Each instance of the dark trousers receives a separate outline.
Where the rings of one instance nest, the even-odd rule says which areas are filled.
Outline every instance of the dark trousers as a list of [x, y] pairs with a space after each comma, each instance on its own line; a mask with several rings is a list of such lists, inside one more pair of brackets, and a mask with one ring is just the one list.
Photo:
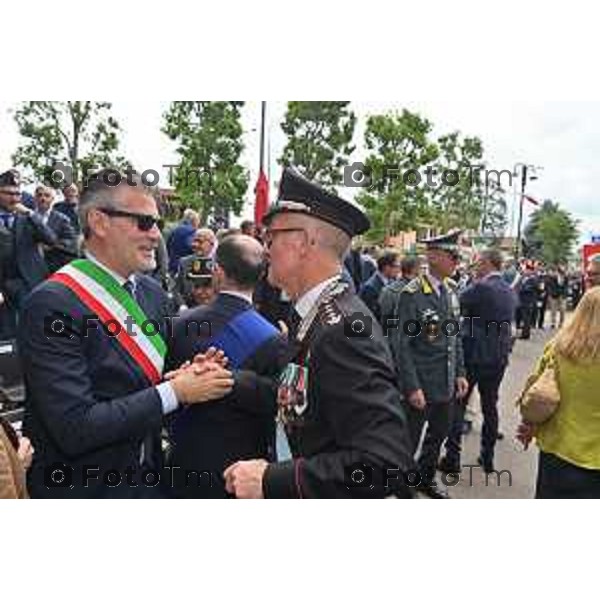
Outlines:
[[467, 376], [469, 383], [469, 392], [465, 399], [455, 402], [455, 409], [452, 416], [452, 422], [446, 446], [446, 456], [449, 463], [455, 465], [460, 465], [464, 415], [468, 401], [475, 387], [478, 387], [483, 418], [480, 456], [484, 463], [492, 464], [497, 440], [499, 426], [498, 409], [499, 391], [506, 369], [506, 364], [497, 366], [472, 366], [467, 369]]
[[583, 469], [561, 459], [555, 455], [540, 452], [536, 493], [536, 499], [600, 499], [600, 470], [593, 470]]
[[531, 322], [533, 327], [540, 329], [544, 329], [545, 320], [545, 316], [547, 309], [547, 301], [546, 301], [536, 303], [533, 307], [532, 312]]
[[521, 329], [521, 339], [530, 339], [531, 335], [531, 330], [534, 314], [535, 306], [530, 304], [526, 304], [520, 306], [518, 310], [517, 317], [517, 327]]
[[435, 475], [441, 448], [448, 435], [452, 410], [452, 402], [428, 404], [423, 411], [419, 411], [407, 403], [407, 411], [410, 431], [413, 443], [412, 452], [416, 453], [425, 423], [427, 423], [427, 427], [419, 458], [417, 462], [418, 469], [421, 475], [421, 482], [425, 485], [432, 484]]

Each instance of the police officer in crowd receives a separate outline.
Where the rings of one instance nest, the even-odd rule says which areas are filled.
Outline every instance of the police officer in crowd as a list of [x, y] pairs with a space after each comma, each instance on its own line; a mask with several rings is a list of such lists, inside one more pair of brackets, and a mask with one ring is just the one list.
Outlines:
[[191, 263], [187, 269], [185, 294], [182, 298], [183, 302], [183, 308], [192, 308], [200, 306], [204, 306], [212, 302], [216, 296], [216, 292], [213, 279], [213, 259], [205, 257], [201, 258], [197, 258]]
[[298, 322], [289, 333], [293, 347], [290, 361], [281, 376], [278, 395], [279, 417], [285, 427], [293, 456], [292, 460], [270, 464], [264, 460], [243, 461], [232, 465], [225, 473], [227, 491], [241, 498], [326, 498], [410, 496], [407, 473], [412, 469], [409, 433], [396, 382], [392, 360], [380, 327], [373, 319], [365, 316], [366, 308], [341, 276], [343, 260], [354, 236], [366, 232], [371, 224], [361, 209], [307, 180], [295, 168], [286, 168], [282, 176], [279, 200], [266, 218], [266, 240], [271, 263], [270, 281], [287, 292], [294, 304]]
[[398, 315], [400, 334], [395, 337], [397, 362], [400, 385], [406, 401], [413, 446], [413, 453], [417, 451], [425, 422], [428, 425], [418, 461], [420, 476], [420, 491], [433, 498], [447, 498], [447, 493], [435, 484], [435, 476], [440, 450], [449, 432], [453, 404], [455, 397], [463, 398], [469, 389], [464, 366], [462, 343], [459, 332], [460, 308], [455, 283], [451, 278], [460, 259], [458, 241], [460, 230], [442, 236], [425, 240], [429, 273], [421, 275], [405, 286], [400, 296]]

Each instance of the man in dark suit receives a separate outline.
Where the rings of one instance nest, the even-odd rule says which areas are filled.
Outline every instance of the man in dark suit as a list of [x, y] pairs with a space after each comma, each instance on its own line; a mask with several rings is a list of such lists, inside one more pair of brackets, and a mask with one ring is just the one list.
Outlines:
[[152, 270], [155, 265], [155, 250], [159, 235], [157, 204], [139, 178], [127, 180], [124, 176], [120, 185], [110, 187], [101, 172], [89, 185], [81, 200], [82, 225], [86, 240], [87, 258], [67, 265], [34, 291], [27, 299], [19, 339], [27, 396], [24, 429], [35, 442], [36, 454], [27, 478], [31, 496], [41, 498], [155, 497], [159, 495], [157, 482], [168, 484], [161, 469], [160, 436], [163, 417], [181, 406], [221, 397], [234, 385], [230, 373], [212, 359], [180, 369], [163, 382], [163, 367], [166, 348], [164, 320], [167, 316], [168, 299], [157, 282], [137, 273]]
[[382, 290], [387, 286], [396, 280], [400, 272], [400, 265], [398, 261], [398, 257], [396, 253], [387, 252], [377, 260], [377, 271], [363, 284], [359, 294], [361, 299], [371, 311], [378, 321], [381, 322], [382, 311], [379, 300]]
[[77, 235], [68, 217], [52, 208], [54, 196], [53, 190], [45, 186], [40, 186], [36, 189], [34, 197], [36, 206], [36, 212], [41, 216], [42, 220], [55, 234], [57, 238], [57, 244], [53, 247], [45, 247], [44, 254], [49, 273], [53, 273], [72, 260], [78, 257], [78, 244]]
[[474, 387], [478, 387], [483, 415], [483, 424], [479, 462], [488, 474], [494, 471], [494, 451], [498, 435], [498, 409], [499, 389], [507, 367], [512, 346], [512, 325], [514, 320], [517, 300], [514, 292], [502, 276], [502, 256], [499, 250], [491, 249], [482, 251], [475, 266], [476, 281], [460, 295], [462, 313], [465, 317], [463, 341], [465, 363], [469, 385], [469, 393], [457, 403], [450, 435], [446, 444], [446, 456], [441, 462], [441, 469], [449, 473], [460, 472], [461, 439], [465, 409]]
[[0, 234], [2, 250], [2, 263], [0, 267], [0, 290], [3, 299], [2, 338], [13, 337], [15, 333], [17, 316], [28, 293], [47, 278], [48, 271], [39, 245], [55, 246], [57, 239], [53, 231], [44, 224], [41, 217], [20, 203], [21, 194], [12, 170], [0, 175]]
[[64, 200], [56, 203], [53, 207], [55, 211], [60, 213], [67, 217], [77, 237], [81, 233], [81, 229], [79, 217], [79, 192], [78, 188], [75, 184], [71, 184], [63, 189]]
[[539, 281], [533, 262], [527, 261], [523, 274], [517, 285], [519, 305], [517, 318], [518, 326], [521, 330], [521, 340], [529, 340], [531, 336], [531, 329], [534, 324], [534, 320], [536, 313], [536, 304], [538, 296], [538, 289]]
[[[178, 412], [173, 418], [171, 462], [176, 466], [175, 488], [178, 495], [187, 498], [227, 498], [223, 474], [226, 468], [238, 461], [252, 458], [275, 459], [275, 429], [277, 378], [287, 363], [287, 342], [277, 329], [252, 307], [252, 294], [264, 268], [264, 250], [258, 241], [243, 235], [229, 235], [220, 244], [215, 258], [214, 279], [219, 295], [211, 304], [184, 313], [175, 326], [173, 346], [168, 363], [181, 364], [212, 347], [222, 350], [229, 359], [229, 366], [233, 369], [236, 385], [230, 395], [215, 403], [192, 407]], [[210, 473], [213, 485], [186, 485], [185, 478], [177, 475], [186, 472]]]
[[278, 201], [266, 218], [266, 241], [271, 262], [269, 276], [272, 283], [286, 291], [294, 303], [297, 318], [290, 332], [293, 346], [289, 362], [280, 378], [278, 396], [280, 418], [284, 424], [293, 456], [291, 460], [275, 463], [260, 459], [236, 463], [225, 472], [227, 490], [240, 498], [333, 498], [409, 496], [407, 472], [412, 468], [406, 419], [401, 406], [391, 357], [380, 327], [365, 313], [366, 307], [341, 278], [342, 263], [353, 237], [368, 230], [370, 223], [359, 207], [336, 196], [304, 178], [295, 168], [284, 169]]

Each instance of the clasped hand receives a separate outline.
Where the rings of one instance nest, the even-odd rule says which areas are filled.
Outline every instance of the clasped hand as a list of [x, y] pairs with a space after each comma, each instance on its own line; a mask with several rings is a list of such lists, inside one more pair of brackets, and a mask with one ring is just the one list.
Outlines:
[[211, 347], [206, 353], [197, 355], [193, 361], [187, 361], [178, 369], [167, 374], [164, 379], [170, 382], [180, 403], [186, 405], [202, 403], [222, 398], [232, 391], [234, 384], [232, 372], [227, 368], [228, 360], [223, 352]]

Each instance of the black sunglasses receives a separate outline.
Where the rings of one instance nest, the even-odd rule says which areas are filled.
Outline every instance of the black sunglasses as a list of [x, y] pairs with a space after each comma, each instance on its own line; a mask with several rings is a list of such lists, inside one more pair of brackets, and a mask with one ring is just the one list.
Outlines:
[[135, 220], [139, 230], [143, 232], [147, 232], [151, 230], [157, 225], [159, 229], [162, 228], [163, 223], [162, 219], [152, 216], [113, 209], [105, 208], [100, 208], [99, 210], [110, 217], [125, 218], [129, 218]]

